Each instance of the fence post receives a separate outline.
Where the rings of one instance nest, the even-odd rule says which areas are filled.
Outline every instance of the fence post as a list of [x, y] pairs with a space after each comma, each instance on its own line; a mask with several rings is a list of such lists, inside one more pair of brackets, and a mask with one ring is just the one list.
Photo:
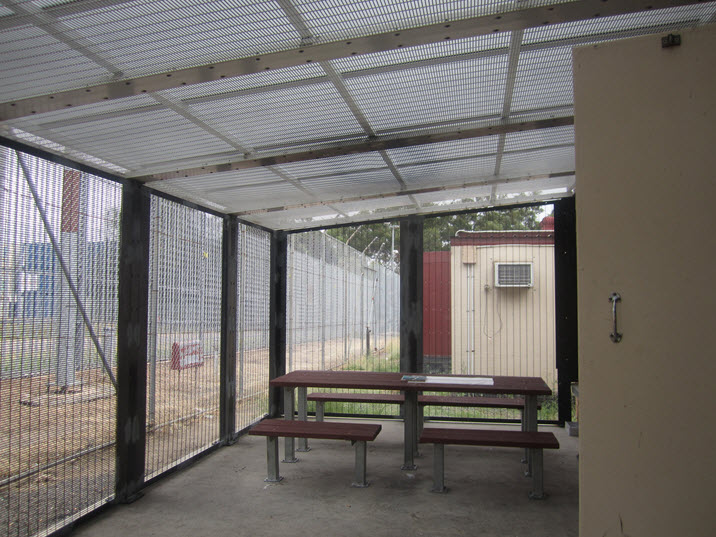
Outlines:
[[222, 249], [222, 284], [221, 307], [221, 341], [220, 364], [220, 437], [223, 443], [234, 443], [236, 436], [236, 365], [237, 343], [237, 283], [238, 261], [237, 245], [238, 241], [238, 218], [230, 216], [224, 219], [223, 226]]
[[[286, 294], [287, 272], [287, 234], [282, 231], [274, 231], [271, 238], [270, 287], [270, 321], [269, 380], [282, 375], [286, 373]], [[278, 417], [283, 406], [281, 388], [269, 388], [269, 417]]]
[[147, 346], [150, 209], [150, 197], [147, 191], [137, 184], [129, 182], [123, 184], [121, 220], [118, 293], [117, 383], [116, 459], [115, 503], [128, 503], [137, 498], [144, 483], [145, 459], [146, 417]]
[[556, 201], [554, 205], [555, 243], [554, 251], [555, 259], [555, 321], [556, 343], [556, 364], [558, 376], [558, 422], [563, 426], [565, 422], [571, 421], [571, 383], [577, 381], [578, 377], [577, 304], [577, 270], [575, 198], [571, 197]]
[[404, 372], [422, 372], [423, 368], [423, 227], [424, 219], [420, 216], [413, 216], [400, 221], [400, 370]]

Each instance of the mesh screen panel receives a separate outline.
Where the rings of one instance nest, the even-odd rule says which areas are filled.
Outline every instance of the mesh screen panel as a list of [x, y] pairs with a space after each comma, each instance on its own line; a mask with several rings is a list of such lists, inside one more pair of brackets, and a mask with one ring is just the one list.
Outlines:
[[189, 106], [199, 118], [224, 131], [243, 140], [250, 146], [256, 148], [270, 144], [284, 144], [307, 139], [320, 139], [360, 132], [360, 127], [336, 89], [330, 84], [323, 82], [307, 86], [293, 87], [253, 94], [241, 95], [218, 101], [198, 102]]
[[[482, 375], [541, 376], [554, 391], [554, 395], [543, 402], [539, 419], [556, 419], [557, 372], [555, 367], [554, 264], [554, 229], [540, 231], [540, 221], [553, 210], [551, 204], [540, 207], [493, 211], [427, 218], [424, 225], [423, 292], [423, 309], [424, 313], [423, 340], [424, 363], [427, 372]], [[506, 419], [520, 419], [519, 411], [500, 409], [469, 409], [450, 407], [426, 407], [425, 415], [431, 417]], [[520, 263], [532, 266], [534, 282], [532, 287], [499, 287], [495, 277], [495, 263]]]
[[119, 211], [122, 191], [119, 184], [0, 147], [0, 329], [2, 333], [0, 358], [0, 535], [23, 537], [60, 528], [113, 497], [114, 492], [114, 458], [116, 392], [113, 383], [116, 362]]
[[[345, 81], [347, 87], [373, 127], [377, 131], [429, 123], [459, 120], [495, 114], [501, 111], [508, 60], [504, 56], [483, 58], [439, 64], [351, 78]], [[476, 86], [482, 90], [475, 91]]]
[[177, 464], [218, 441], [219, 429], [219, 361], [220, 339], [222, 223], [220, 218], [156, 197], [152, 197], [151, 213], [149, 315], [148, 338], [147, 435], [146, 476], [150, 478]]
[[236, 428], [241, 430], [264, 416], [268, 408], [269, 333], [270, 277], [270, 233], [242, 224], [239, 226], [238, 247], [237, 310], [238, 318], [237, 343], [237, 393]]
[[[363, 226], [291, 234], [289, 239], [288, 264], [287, 371], [303, 369], [399, 371], [399, 276], [397, 272], [399, 231], [395, 224], [374, 224]], [[327, 412], [386, 413], [394, 415], [396, 409], [380, 405], [347, 405], [327, 406]]]

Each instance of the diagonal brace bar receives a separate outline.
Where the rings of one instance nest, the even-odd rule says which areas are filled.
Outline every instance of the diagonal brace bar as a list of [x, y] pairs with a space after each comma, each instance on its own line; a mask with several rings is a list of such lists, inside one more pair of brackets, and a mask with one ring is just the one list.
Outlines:
[[39, 196], [35, 185], [20, 152], [16, 150], [17, 158], [42, 221], [60, 265], [74, 299], [82, 316], [96, 350], [101, 359], [104, 368], [116, 391], [117, 385], [117, 381], [105, 356], [104, 352], [87, 313], [78, 291], [76, 285], [72, 279], [69, 268], [61, 252], [60, 246], [51, 227], [50, 223]]

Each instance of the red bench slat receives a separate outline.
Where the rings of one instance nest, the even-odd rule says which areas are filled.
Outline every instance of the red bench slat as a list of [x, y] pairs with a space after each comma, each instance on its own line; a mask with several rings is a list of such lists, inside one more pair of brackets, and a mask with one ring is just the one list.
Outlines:
[[307, 396], [307, 401], [334, 402], [359, 402], [374, 403], [401, 404], [405, 401], [402, 394], [357, 393], [347, 393], [343, 392], [339, 393], [313, 392]]
[[[473, 396], [447, 396], [425, 395], [419, 395], [418, 400], [419, 404], [434, 406], [483, 407], [492, 407], [514, 409], [523, 409], [525, 404], [524, 398], [506, 398]], [[537, 408], [542, 408], [539, 403]]]
[[[519, 409], [524, 409], [524, 398], [507, 398], [472, 396], [453, 396], [419, 395], [418, 400], [419, 404], [433, 406], [443, 406], [496, 408]], [[377, 403], [392, 404], [402, 404], [405, 397], [401, 394], [365, 393], [346, 393], [314, 392], [307, 395], [307, 401], [324, 402], [322, 403], [333, 402]]]
[[260, 422], [248, 431], [250, 435], [328, 439], [342, 439], [354, 441], [371, 441], [375, 439], [383, 427], [379, 424], [359, 424], [340, 422], [313, 422], [297, 420], [266, 419]]
[[475, 429], [448, 429], [432, 428], [424, 428], [420, 437], [420, 443], [467, 445], [510, 447], [551, 449], [558, 449], [560, 444], [552, 432], [533, 432]]

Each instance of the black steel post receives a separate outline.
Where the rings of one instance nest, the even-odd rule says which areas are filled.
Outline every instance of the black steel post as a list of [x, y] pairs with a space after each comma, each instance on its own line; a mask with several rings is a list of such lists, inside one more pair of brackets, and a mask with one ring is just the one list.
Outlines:
[[[286, 373], [286, 327], [287, 299], [286, 293], [287, 287], [287, 233], [282, 231], [274, 231], [271, 240], [271, 248], [270, 269], [271, 273], [270, 296], [270, 338], [269, 361], [269, 379], [273, 379]], [[277, 417], [281, 414], [283, 405], [281, 388], [269, 388], [269, 417]]]
[[237, 377], [236, 365], [237, 349], [237, 302], [238, 244], [238, 218], [230, 216], [224, 219], [223, 226], [222, 249], [222, 279], [221, 324], [220, 375], [220, 437], [222, 442], [228, 444], [233, 443], [236, 438], [236, 399]]
[[577, 302], [577, 266], [575, 198], [571, 197], [558, 200], [554, 205], [555, 241], [555, 295], [556, 365], [558, 372], [558, 420], [561, 426], [572, 418], [571, 403], [571, 383], [578, 380]]
[[144, 484], [146, 421], [147, 348], [149, 266], [150, 206], [150, 194], [137, 184], [128, 183], [123, 186], [121, 215], [118, 296], [117, 383], [116, 459], [115, 502], [128, 503], [137, 498]]
[[404, 372], [423, 372], [423, 229], [424, 219], [420, 216], [413, 216], [400, 221], [400, 369]]

